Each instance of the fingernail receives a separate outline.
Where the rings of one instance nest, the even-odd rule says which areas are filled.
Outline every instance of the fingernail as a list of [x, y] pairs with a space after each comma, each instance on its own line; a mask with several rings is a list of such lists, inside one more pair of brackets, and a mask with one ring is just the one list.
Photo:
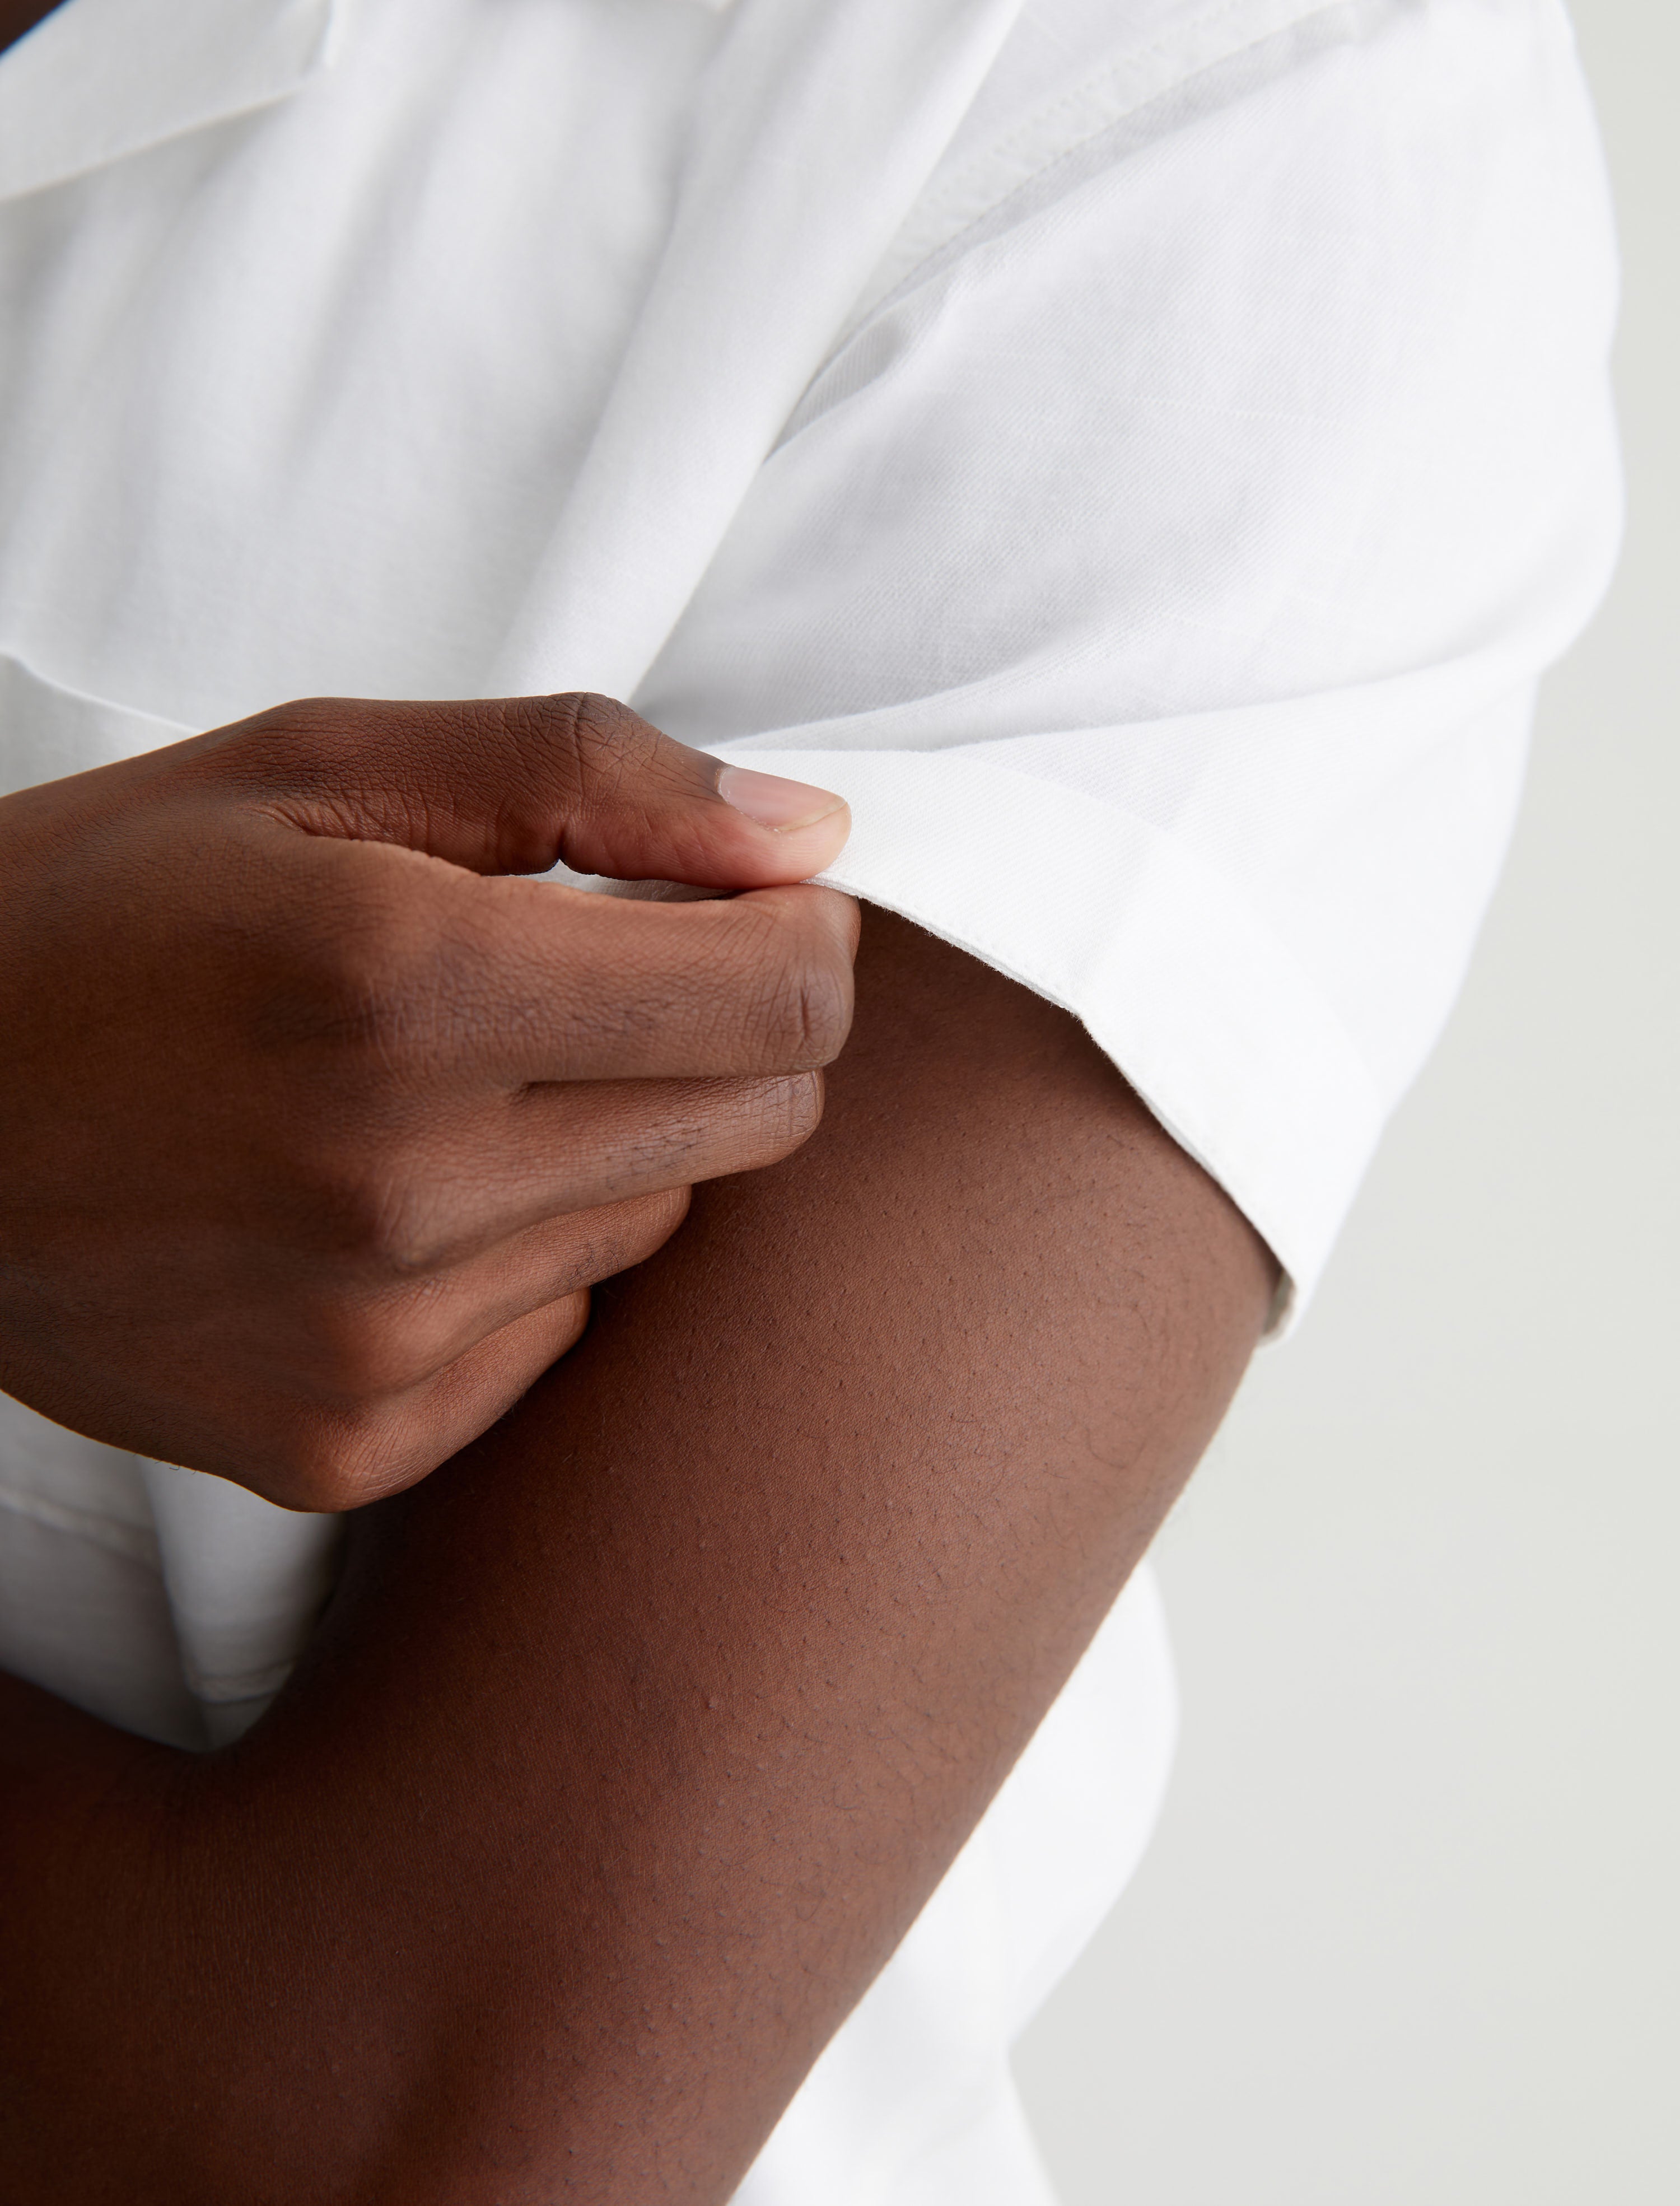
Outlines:
[[724, 801], [757, 823], [778, 832], [808, 826], [841, 809], [846, 801], [839, 796], [797, 781], [727, 764], [719, 772], [716, 791]]

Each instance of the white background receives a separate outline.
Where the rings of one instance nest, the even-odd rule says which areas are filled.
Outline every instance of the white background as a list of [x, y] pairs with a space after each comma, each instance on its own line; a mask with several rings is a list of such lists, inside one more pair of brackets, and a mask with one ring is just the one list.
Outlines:
[[1576, 0], [1576, 21], [1611, 158], [1628, 269], [1619, 369], [1631, 504], [1629, 548], [1612, 600], [1545, 695], [1534, 778], [1511, 863], [1463, 1003], [1437, 1058], [1400, 1114], [1318, 1303], [1295, 1343], [1264, 1356], [1158, 1551], [1179, 1652], [1186, 1728], [1174, 1790], [1152, 1854], [1121, 1906], [1022, 2045], [1017, 2071], [1065, 2206], [1671, 2206], [1680, 2198], [1680, 1448], [1675, 1405], [1680, 1386], [1680, 10], [1669, 0]]

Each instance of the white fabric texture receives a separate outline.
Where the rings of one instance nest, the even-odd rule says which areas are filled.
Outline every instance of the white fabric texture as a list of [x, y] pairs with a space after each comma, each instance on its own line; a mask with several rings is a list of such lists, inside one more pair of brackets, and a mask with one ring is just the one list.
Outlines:
[[[1510, 829], [1535, 678], [1582, 623], [1606, 580], [1620, 516], [1606, 371], [1615, 262], [1597, 146], [1564, 17], [1552, 0], [69, 0], [0, 63], [0, 790], [69, 773], [308, 692], [415, 697], [593, 686], [626, 696], [676, 736], [844, 792], [856, 825], [835, 875], [1069, 1007], [1271, 1241], [1297, 1309], [1318, 1276], [1379, 1131], [1450, 1009]], [[1022, 2206], [1045, 2195], [1004, 2065], [1009, 2031], [1103, 1913], [1142, 1849], [1171, 1754], [1171, 1677], [1152, 1587], [1138, 1580], [929, 1910], [803, 2090], [742, 2194], [754, 2206]], [[0, 1400], [0, 1660], [118, 1722], [189, 1744], [229, 1736], [284, 1677], [330, 1579], [335, 1531], [210, 1481], [104, 1451]]]

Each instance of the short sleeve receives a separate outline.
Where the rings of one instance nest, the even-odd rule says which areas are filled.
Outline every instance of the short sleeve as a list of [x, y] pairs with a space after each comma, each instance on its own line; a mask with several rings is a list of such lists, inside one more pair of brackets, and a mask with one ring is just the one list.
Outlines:
[[1455, 996], [1512, 823], [1537, 676], [1585, 623], [1612, 565], [1621, 508], [1606, 373], [1616, 266], [1598, 145], [1564, 18], [1546, 0], [1429, 0], [1335, 12], [1343, 27], [1266, 70], [1221, 77], [1057, 152], [936, 240], [864, 316], [812, 385], [635, 701], [674, 734], [842, 790], [857, 824], [833, 879], [969, 951], [1075, 1012], [1171, 1130], [1219, 1180], [1276, 1250], [1297, 1301], [1316, 1280], [1385, 1119], [1429, 1050]]

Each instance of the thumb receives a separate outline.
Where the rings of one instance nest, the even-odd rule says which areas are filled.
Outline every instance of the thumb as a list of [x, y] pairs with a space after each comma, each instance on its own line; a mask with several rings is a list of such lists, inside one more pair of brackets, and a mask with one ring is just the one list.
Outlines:
[[265, 808], [311, 832], [397, 843], [482, 873], [539, 873], [562, 860], [576, 871], [630, 879], [664, 879], [714, 889], [739, 890], [801, 881], [832, 862], [851, 825], [845, 801], [829, 791], [729, 764], [670, 739], [617, 701], [586, 693], [503, 700], [436, 702], [314, 700], [287, 705], [202, 739], [216, 765], [254, 778]]

